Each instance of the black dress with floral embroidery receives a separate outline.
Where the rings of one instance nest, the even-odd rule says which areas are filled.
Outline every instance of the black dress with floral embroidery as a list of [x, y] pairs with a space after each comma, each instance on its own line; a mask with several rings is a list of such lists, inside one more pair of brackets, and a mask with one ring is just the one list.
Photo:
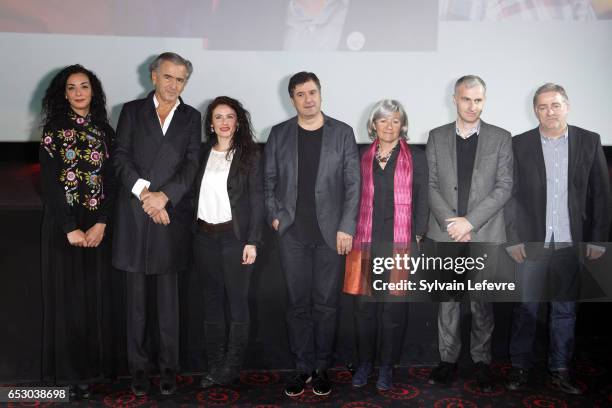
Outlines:
[[[44, 209], [41, 241], [43, 300], [44, 309], [43, 346], [43, 379], [57, 384], [71, 384], [95, 382], [109, 376], [112, 370], [113, 348], [110, 249], [110, 223], [115, 187], [113, 171], [109, 154], [114, 134], [113, 129], [106, 124], [100, 125], [93, 123], [90, 116], [83, 117], [71, 112], [63, 119], [44, 127], [39, 152]], [[97, 248], [80, 248], [69, 245], [67, 233], [79, 229], [84, 232], [97, 223], [107, 223], [104, 239]]]

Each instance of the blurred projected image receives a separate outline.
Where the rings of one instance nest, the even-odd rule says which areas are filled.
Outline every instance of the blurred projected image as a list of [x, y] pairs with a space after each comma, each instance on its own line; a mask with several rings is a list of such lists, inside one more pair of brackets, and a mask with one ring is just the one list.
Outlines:
[[441, 20], [490, 21], [583, 21], [601, 19], [612, 19], [612, 0], [440, 0], [439, 16]]
[[232, 0], [112, 0], [106, 1], [80, 0], [47, 1], [41, 0], [1, 0], [0, 5], [0, 31], [9, 32], [172, 37], [203, 38], [205, 48], [216, 50], [269, 50], [324, 51], [344, 50], [359, 51], [410, 51], [435, 50], [437, 43], [438, 1], [402, 0], [260, 0], [256, 1]]

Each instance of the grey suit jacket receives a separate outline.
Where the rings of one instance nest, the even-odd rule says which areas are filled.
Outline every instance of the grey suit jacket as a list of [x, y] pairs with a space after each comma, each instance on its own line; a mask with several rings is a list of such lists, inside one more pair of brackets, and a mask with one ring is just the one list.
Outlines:
[[[511, 136], [508, 131], [481, 121], [480, 129], [466, 217], [473, 226], [472, 242], [505, 242], [506, 236], [503, 207], [511, 195], [513, 180], [513, 158]], [[451, 242], [452, 240], [446, 230], [447, 224], [445, 219], [457, 216], [456, 210], [458, 201], [456, 151], [456, 133], [455, 122], [431, 130], [426, 149], [429, 170], [429, 192], [430, 214], [427, 236], [435, 241]]]
[[[338, 230], [351, 235], [355, 233], [360, 194], [360, 166], [358, 150], [353, 131], [349, 125], [329, 117], [325, 116], [324, 121], [321, 151], [315, 189], [315, 201], [318, 224], [325, 242], [332, 248], [336, 249], [336, 236]], [[281, 237], [293, 223], [295, 218], [298, 188], [298, 130], [297, 117], [294, 117], [273, 127], [265, 147], [264, 178], [264, 188], [267, 225], [277, 218], [280, 222], [279, 232]]]

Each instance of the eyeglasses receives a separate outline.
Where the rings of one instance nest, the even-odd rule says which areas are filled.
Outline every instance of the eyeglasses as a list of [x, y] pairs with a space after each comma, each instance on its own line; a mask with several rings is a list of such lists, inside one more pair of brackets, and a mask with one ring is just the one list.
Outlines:
[[563, 108], [563, 104], [559, 103], [554, 103], [551, 105], [538, 105], [536, 108], [537, 112], [542, 114], [546, 113], [550, 110], [554, 111], [552, 112], [554, 113], [558, 113]]

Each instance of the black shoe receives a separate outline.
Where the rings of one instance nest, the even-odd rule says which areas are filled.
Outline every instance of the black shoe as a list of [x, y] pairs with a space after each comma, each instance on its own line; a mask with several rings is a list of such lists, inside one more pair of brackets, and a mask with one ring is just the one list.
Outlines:
[[476, 378], [477, 384], [481, 392], [491, 392], [493, 389], [493, 374], [488, 364], [481, 362], [477, 362], [475, 365]]
[[205, 373], [202, 377], [200, 381], [200, 387], [203, 388], [209, 388], [215, 385], [219, 384], [211, 377], [210, 373]]
[[450, 383], [457, 368], [457, 363], [450, 363], [441, 361], [435, 369], [433, 369], [428, 380], [428, 384], [441, 384], [445, 385]]
[[80, 384], [77, 386], [78, 390], [79, 398], [82, 399], [86, 400], [90, 398], [91, 394], [91, 389], [89, 385], [87, 384]]
[[131, 389], [135, 396], [143, 396], [147, 394], [150, 388], [150, 384], [149, 379], [147, 373], [143, 370], [136, 370], [133, 376], [131, 385]]
[[301, 395], [304, 391], [305, 385], [311, 382], [312, 377], [307, 374], [303, 372], [299, 372], [293, 376], [287, 383], [285, 390], [285, 394], [288, 396], [293, 397]]
[[171, 395], [175, 393], [177, 388], [176, 379], [176, 374], [174, 370], [167, 368], [162, 370], [160, 377], [160, 393], [163, 395]]
[[317, 395], [322, 396], [329, 395], [331, 391], [332, 387], [331, 388], [331, 383], [327, 374], [326, 370], [320, 369], [314, 372], [312, 377], [313, 385], [313, 393]]
[[549, 376], [551, 383], [555, 386], [561, 391], [567, 394], [578, 395], [582, 395], [583, 393], [582, 389], [572, 380], [569, 374], [569, 370], [565, 369], [561, 370], [550, 371]]
[[78, 395], [77, 388], [75, 385], [69, 385], [68, 388], [69, 398], [71, 401], [76, 400], [78, 399]]
[[508, 374], [506, 383], [505, 384], [506, 389], [514, 391], [523, 390], [528, 383], [528, 370], [517, 367], [512, 367]]

